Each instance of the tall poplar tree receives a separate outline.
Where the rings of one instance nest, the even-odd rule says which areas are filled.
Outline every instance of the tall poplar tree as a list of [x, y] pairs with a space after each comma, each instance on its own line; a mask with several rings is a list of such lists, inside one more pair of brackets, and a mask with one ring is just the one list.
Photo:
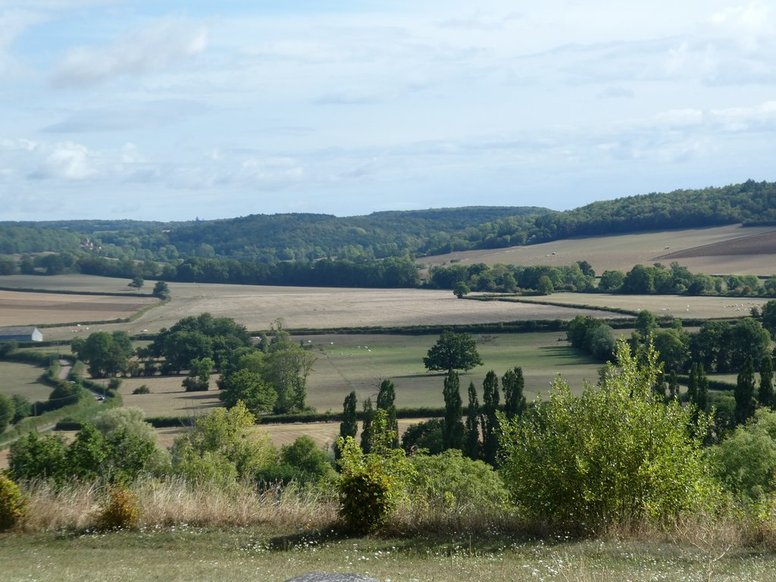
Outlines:
[[443, 432], [443, 445], [445, 450], [450, 449], [463, 449], [464, 426], [462, 420], [462, 402], [460, 394], [460, 382], [458, 373], [453, 370], [449, 370], [447, 376], [444, 381], [443, 394], [445, 405], [445, 412]]
[[744, 366], [737, 378], [737, 383], [734, 394], [735, 400], [735, 419], [737, 424], [744, 424], [754, 413], [756, 405], [755, 396], [755, 374], [752, 356], [748, 356], [744, 362]]
[[[345, 399], [343, 403], [343, 415], [339, 433], [341, 438], [351, 437], [355, 438], [358, 430], [357, 415], [357, 397], [355, 391], [351, 391]], [[335, 455], [338, 459], [341, 452], [335, 445]]]
[[480, 410], [475, 384], [471, 381], [468, 390], [468, 405], [466, 423], [466, 435], [464, 449], [464, 454], [468, 457], [475, 460], [479, 458], [481, 451], [479, 429], [479, 420]]
[[397, 413], [395, 405], [395, 387], [392, 381], [386, 379], [381, 382], [377, 397], [376, 407], [380, 410], [385, 410], [387, 417], [387, 430], [392, 432], [395, 435], [391, 444], [391, 448], [398, 448], [399, 444], [398, 437], [398, 428]]
[[771, 356], [768, 355], [763, 358], [760, 368], [760, 384], [758, 394], [758, 401], [761, 406], [766, 407], [770, 407], [776, 409], [776, 398], [774, 397], [773, 380], [773, 362]]
[[368, 398], [363, 404], [363, 412], [362, 429], [360, 442], [362, 450], [366, 453], [370, 453], [371, 449], [372, 434], [371, 425], [374, 415], [374, 410], [372, 404], [371, 398]]
[[483, 459], [488, 463], [494, 466], [496, 465], [498, 446], [498, 435], [499, 427], [496, 413], [499, 407], [500, 396], [499, 395], [498, 378], [494, 371], [490, 370], [486, 375], [483, 384], [483, 403], [481, 421], [483, 436]]
[[526, 405], [526, 401], [523, 393], [524, 387], [524, 379], [521, 367], [516, 367], [506, 372], [502, 379], [502, 384], [505, 400], [505, 412], [508, 419], [512, 419], [517, 416], [521, 416], [525, 409]]

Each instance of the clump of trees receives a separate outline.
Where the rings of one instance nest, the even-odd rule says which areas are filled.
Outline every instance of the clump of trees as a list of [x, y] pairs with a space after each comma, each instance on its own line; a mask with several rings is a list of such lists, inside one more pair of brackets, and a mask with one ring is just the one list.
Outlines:
[[96, 378], [110, 377], [124, 372], [128, 369], [130, 358], [135, 352], [128, 334], [122, 331], [110, 332], [94, 332], [86, 338], [76, 338], [71, 343], [71, 349], [78, 359], [87, 363], [90, 375]]

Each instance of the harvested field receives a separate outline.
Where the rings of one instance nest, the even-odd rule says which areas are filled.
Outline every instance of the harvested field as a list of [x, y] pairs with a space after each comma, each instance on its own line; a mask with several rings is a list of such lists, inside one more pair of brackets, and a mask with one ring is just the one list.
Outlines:
[[[301, 436], [310, 436], [319, 447], [329, 449], [335, 442], [339, 435], [340, 422], [315, 422], [313, 423], [269, 424], [260, 424], [258, 430], [266, 431], [277, 448], [289, 444]], [[419, 419], [398, 419], [400, 437], [409, 426], [419, 423], [427, 419], [417, 418]], [[361, 437], [359, 432], [356, 438]]]
[[7, 291], [0, 290], [0, 326], [27, 325], [38, 325], [119, 319], [128, 317], [144, 307], [158, 303], [157, 299], [138, 297], [126, 297], [65, 294]]
[[[144, 313], [132, 323], [107, 324], [92, 328], [109, 331], [124, 330], [130, 333], [157, 332], [162, 328], [171, 326], [183, 317], [209, 312], [215, 316], [231, 317], [253, 331], [267, 329], [274, 320], [281, 318], [286, 328], [309, 328], [314, 329], [344, 327], [438, 325], [484, 323], [522, 320], [571, 319], [577, 315], [588, 315], [599, 318], [609, 316], [602, 312], [577, 310], [563, 307], [531, 306], [494, 302], [489, 303], [457, 300], [450, 291], [410, 289], [370, 289], [294, 287], [170, 283], [172, 300]], [[46, 331], [46, 339], [64, 339], [72, 336], [71, 328], [51, 328]]]
[[[185, 376], [158, 377], [143, 377], [123, 379], [119, 392], [125, 407], [137, 407], [144, 411], [146, 417], [171, 416], [196, 417], [206, 413], [210, 409], [221, 405], [215, 383], [215, 376], [211, 382], [211, 390], [204, 392], [186, 392], [181, 385]], [[152, 393], [133, 395], [131, 391], [143, 385], [147, 385]]]
[[[598, 274], [611, 269], [627, 271], [637, 264], [650, 264], [661, 261], [668, 262], [675, 260], [692, 271], [710, 274], [741, 274], [770, 275], [776, 273], [776, 227], [744, 227], [733, 225], [721, 227], [569, 239], [527, 246], [460, 252], [423, 258], [418, 261], [430, 266], [452, 263], [471, 264], [475, 263], [564, 266], [586, 259]], [[685, 250], [706, 248], [706, 250], [684, 255]], [[757, 249], [756, 254], [743, 249]]]
[[770, 299], [766, 298], [757, 298], [700, 296], [696, 297], [668, 295], [624, 295], [569, 293], [559, 293], [543, 297], [519, 297], [520, 302], [548, 301], [565, 305], [584, 305], [626, 309], [635, 311], [648, 310], [659, 316], [672, 316], [680, 318], [737, 318], [749, 316], [752, 307], [760, 308]]
[[15, 394], [24, 396], [32, 402], [38, 401], [47, 400], [51, 392], [51, 388], [38, 382], [38, 379], [45, 370], [36, 366], [20, 363], [4, 361], [0, 363], [0, 394], [7, 396], [11, 396]]

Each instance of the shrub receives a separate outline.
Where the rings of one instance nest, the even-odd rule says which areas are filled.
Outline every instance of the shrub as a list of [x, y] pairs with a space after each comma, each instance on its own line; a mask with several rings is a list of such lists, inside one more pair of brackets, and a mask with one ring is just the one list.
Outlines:
[[116, 487], [110, 489], [108, 493], [108, 500], [106, 504], [102, 509], [98, 517], [97, 524], [98, 528], [107, 530], [124, 529], [130, 529], [136, 527], [139, 519], [139, 511], [136, 496], [128, 489], [124, 487]]
[[507, 421], [502, 418], [502, 472], [506, 484], [518, 506], [529, 518], [548, 521], [565, 529], [598, 531], [607, 525], [629, 523], [645, 518], [668, 520], [682, 513], [700, 509], [717, 491], [701, 449], [702, 439], [706, 434], [708, 419], [693, 406], [684, 407], [675, 400], [666, 405], [652, 392], [659, 370], [656, 351], [648, 345], [642, 358], [633, 356], [623, 341], [617, 348], [618, 367], [606, 366], [600, 387], [587, 386], [581, 396], [574, 396], [563, 381], [555, 381], [549, 403], [536, 405], [522, 420]]
[[451, 449], [441, 454], [432, 456], [418, 455], [410, 458], [418, 476], [412, 482], [410, 494], [413, 499], [420, 500], [431, 509], [453, 510], [459, 513], [468, 510], [482, 512], [507, 508], [509, 493], [500, 477], [491, 466], [482, 461], [476, 461], [463, 456], [461, 450]]
[[761, 409], [756, 412], [754, 419], [745, 425], [738, 427], [732, 435], [710, 450], [710, 455], [713, 461], [716, 475], [726, 488], [744, 499], [757, 500], [776, 491], [776, 412]]
[[27, 500], [17, 485], [10, 479], [0, 473], [0, 531], [10, 529], [16, 526], [26, 514], [27, 506]]
[[349, 531], [358, 534], [373, 533], [382, 527], [396, 508], [400, 499], [406, 495], [405, 485], [409, 482], [412, 469], [402, 450], [388, 449], [383, 456], [373, 453], [365, 454], [351, 436], [337, 441], [342, 454], [340, 460], [341, 474], [338, 486], [340, 506], [340, 515]]
[[134, 389], [132, 393], [134, 395], [145, 394], [149, 394], [150, 390], [148, 386], [144, 384]]
[[64, 442], [60, 437], [51, 435], [40, 435], [34, 431], [19, 439], [11, 445], [9, 458], [10, 476], [17, 480], [57, 479], [63, 476], [66, 464], [66, 448]]

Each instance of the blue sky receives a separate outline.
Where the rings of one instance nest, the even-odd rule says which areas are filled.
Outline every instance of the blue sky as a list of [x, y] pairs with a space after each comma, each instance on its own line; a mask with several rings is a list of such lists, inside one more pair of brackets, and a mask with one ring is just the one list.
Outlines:
[[432, 0], [234, 1], [0, 0], [0, 221], [87, 218], [182, 220], [283, 212], [322, 212], [343, 216], [383, 210], [478, 205], [535, 205], [563, 209], [617, 196], [776, 178], [776, 7], [772, 2], [704, 0], [633, 2], [546, 0], [541, 2]]

